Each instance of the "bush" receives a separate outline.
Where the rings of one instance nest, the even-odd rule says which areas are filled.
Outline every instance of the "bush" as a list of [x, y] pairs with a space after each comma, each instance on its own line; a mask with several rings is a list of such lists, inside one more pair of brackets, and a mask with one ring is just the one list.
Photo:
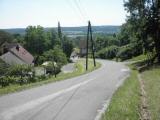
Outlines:
[[56, 48], [55, 46], [55, 48], [48, 51], [44, 52], [42, 56], [40, 56], [40, 58], [41, 64], [46, 61], [54, 61], [58, 64], [57, 65], [61, 67], [62, 66], [66, 64], [67, 62], [67, 57], [66, 56], [61, 49], [57, 46]]
[[124, 46], [123, 48], [122, 46], [117, 54], [117, 57], [121, 59], [122, 61], [125, 60], [132, 58], [133, 54], [132, 52], [132, 48], [128, 46]]
[[4, 61], [0, 59], [0, 76], [2, 76], [7, 73], [9, 66], [9, 65], [4, 62]]
[[111, 47], [105, 48], [103, 49], [98, 52], [97, 51], [96, 57], [104, 59], [111, 59], [115, 58], [118, 51], [118, 46], [114, 46], [116, 45], [112, 46], [109, 46]]
[[131, 58], [139, 55], [143, 53], [143, 50], [141, 44], [137, 44], [139, 43], [135, 44], [131, 43], [133, 44], [129, 44], [120, 48], [118, 53], [117, 56], [118, 57], [123, 61], [128, 59], [132, 59]]
[[14, 65], [12, 66], [11, 66], [9, 70], [7, 75], [12, 77], [16, 78], [16, 82], [14, 82], [14, 83], [22, 85], [30, 82], [34, 82], [34, 78], [35, 80], [34, 76], [34, 72], [32, 71], [32, 67], [28, 65]]
[[8, 85], [13, 84], [17, 82], [16, 80], [18, 80], [14, 77], [8, 76], [4, 76], [0, 77], [0, 85], [3, 87], [10, 86]]
[[8, 75], [13, 76], [21, 77], [28, 76], [29, 76], [29, 72], [32, 72], [32, 67], [28, 65], [15, 65], [11, 66], [8, 72]]
[[39, 76], [37, 76], [36, 81], [42, 81], [47, 80], [47, 76], [43, 75]]
[[47, 66], [45, 66], [46, 71], [47, 75], [48, 73], [53, 75], [58, 74], [61, 70], [61, 66], [57, 64], [54, 65], [52, 62], [51, 60]]

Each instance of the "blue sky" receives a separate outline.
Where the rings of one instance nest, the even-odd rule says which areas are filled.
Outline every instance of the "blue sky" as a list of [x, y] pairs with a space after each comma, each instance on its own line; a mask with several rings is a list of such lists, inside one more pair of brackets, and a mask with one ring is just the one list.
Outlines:
[[44, 27], [53, 27], [57, 26], [57, 21], [61, 21], [61, 26], [85, 26], [87, 25], [87, 21], [90, 20], [93, 26], [94, 25], [120, 25], [125, 22], [126, 12], [124, 11], [123, 4], [123, 0], [0, 0], [0, 28], [23, 28], [28, 26], [29, 25], [40, 25]]

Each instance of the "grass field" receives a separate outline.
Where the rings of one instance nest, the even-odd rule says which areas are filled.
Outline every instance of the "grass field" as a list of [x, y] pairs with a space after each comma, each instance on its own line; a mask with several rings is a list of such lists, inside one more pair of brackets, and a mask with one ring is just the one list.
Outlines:
[[140, 116], [139, 115], [139, 110], [140, 98], [139, 94], [140, 90], [140, 85], [137, 76], [137, 71], [135, 70], [134, 69], [131, 73], [130, 77], [126, 80], [125, 81], [123, 85], [119, 88], [118, 89], [115, 93], [112, 98], [109, 106], [104, 115], [102, 116], [102, 120], [139, 120]]
[[145, 86], [145, 90], [147, 95], [148, 108], [151, 114], [151, 116], [152, 120], [160, 120], [160, 67], [154, 67], [149, 70], [146, 70], [146, 71], [142, 73], [142, 78], [144, 81]]
[[97, 65], [98, 66], [94, 67], [92, 62], [90, 59], [89, 62], [88, 71], [85, 70], [85, 65], [84, 67], [85, 61], [86, 60], [80, 60], [75, 64], [76, 70], [74, 72], [70, 73], [62, 73], [58, 74], [56, 78], [54, 76], [45, 80], [33, 83], [21, 85], [11, 85], [7, 87], [1, 88], [0, 89], [0, 95], [6, 94], [9, 93], [18, 91], [30, 88], [37, 86], [38, 86], [49, 83], [58, 81], [71, 78], [74, 77], [84, 74], [85, 74], [99, 68], [102, 65], [98, 62], [97, 61]]

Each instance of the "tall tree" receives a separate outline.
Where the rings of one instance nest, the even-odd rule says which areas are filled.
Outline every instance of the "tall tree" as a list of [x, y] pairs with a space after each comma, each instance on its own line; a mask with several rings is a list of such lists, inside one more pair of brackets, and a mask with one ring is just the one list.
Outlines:
[[26, 42], [26, 47], [31, 53], [37, 55], [38, 53], [38, 55], [42, 54], [45, 48], [45, 33], [43, 27], [39, 26], [35, 27], [37, 26], [30, 26], [26, 28], [25, 40]]
[[67, 58], [70, 58], [70, 56], [73, 50], [74, 46], [72, 41], [66, 36], [64, 36], [63, 39], [64, 43], [63, 41], [63, 48], [65, 55], [66, 53]]
[[6, 32], [2, 30], [0, 30], [0, 45], [4, 43], [5, 42], [11, 42], [13, 40], [13, 36], [7, 32]]
[[156, 57], [158, 58], [158, 62], [160, 63], [160, 26], [160, 1], [158, 0], [129, 0], [124, 2], [126, 3], [124, 4], [125, 8], [130, 15], [128, 16], [127, 23], [131, 25], [131, 34], [128, 35], [134, 35], [137, 40], [137, 44], [138, 42], [142, 43], [145, 50], [145, 52], [150, 52], [154, 53], [154, 49], [155, 50], [156, 56], [155, 56], [151, 57], [154, 59]]
[[58, 22], [58, 36], [60, 40], [62, 49], [63, 49], [63, 43], [62, 32], [60, 24], [60, 22]]

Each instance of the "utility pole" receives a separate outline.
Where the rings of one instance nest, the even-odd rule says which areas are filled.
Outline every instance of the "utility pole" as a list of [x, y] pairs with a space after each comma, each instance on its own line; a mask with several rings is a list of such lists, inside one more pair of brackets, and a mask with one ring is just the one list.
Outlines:
[[88, 25], [87, 37], [86, 48], [86, 70], [88, 70], [88, 49], [89, 37], [89, 30], [90, 28], [88, 23]]
[[92, 30], [91, 23], [92, 22], [88, 21], [88, 27], [87, 36], [86, 49], [86, 70], [88, 70], [88, 54], [89, 42], [89, 38], [91, 42], [92, 53], [94, 65], [94, 67], [96, 67], [95, 54], [94, 55], [95, 49], [92, 35]]
[[63, 41], [62, 36], [62, 32], [60, 24], [60, 22], [58, 22], [58, 36], [60, 40], [61, 44], [61, 47], [63, 51]]
[[94, 63], [94, 67], [96, 67], [95, 54], [94, 55], [95, 50], [94, 41], [93, 42], [92, 31], [91, 22], [89, 20], [90, 32], [90, 37], [91, 41], [92, 53], [93, 61]]

